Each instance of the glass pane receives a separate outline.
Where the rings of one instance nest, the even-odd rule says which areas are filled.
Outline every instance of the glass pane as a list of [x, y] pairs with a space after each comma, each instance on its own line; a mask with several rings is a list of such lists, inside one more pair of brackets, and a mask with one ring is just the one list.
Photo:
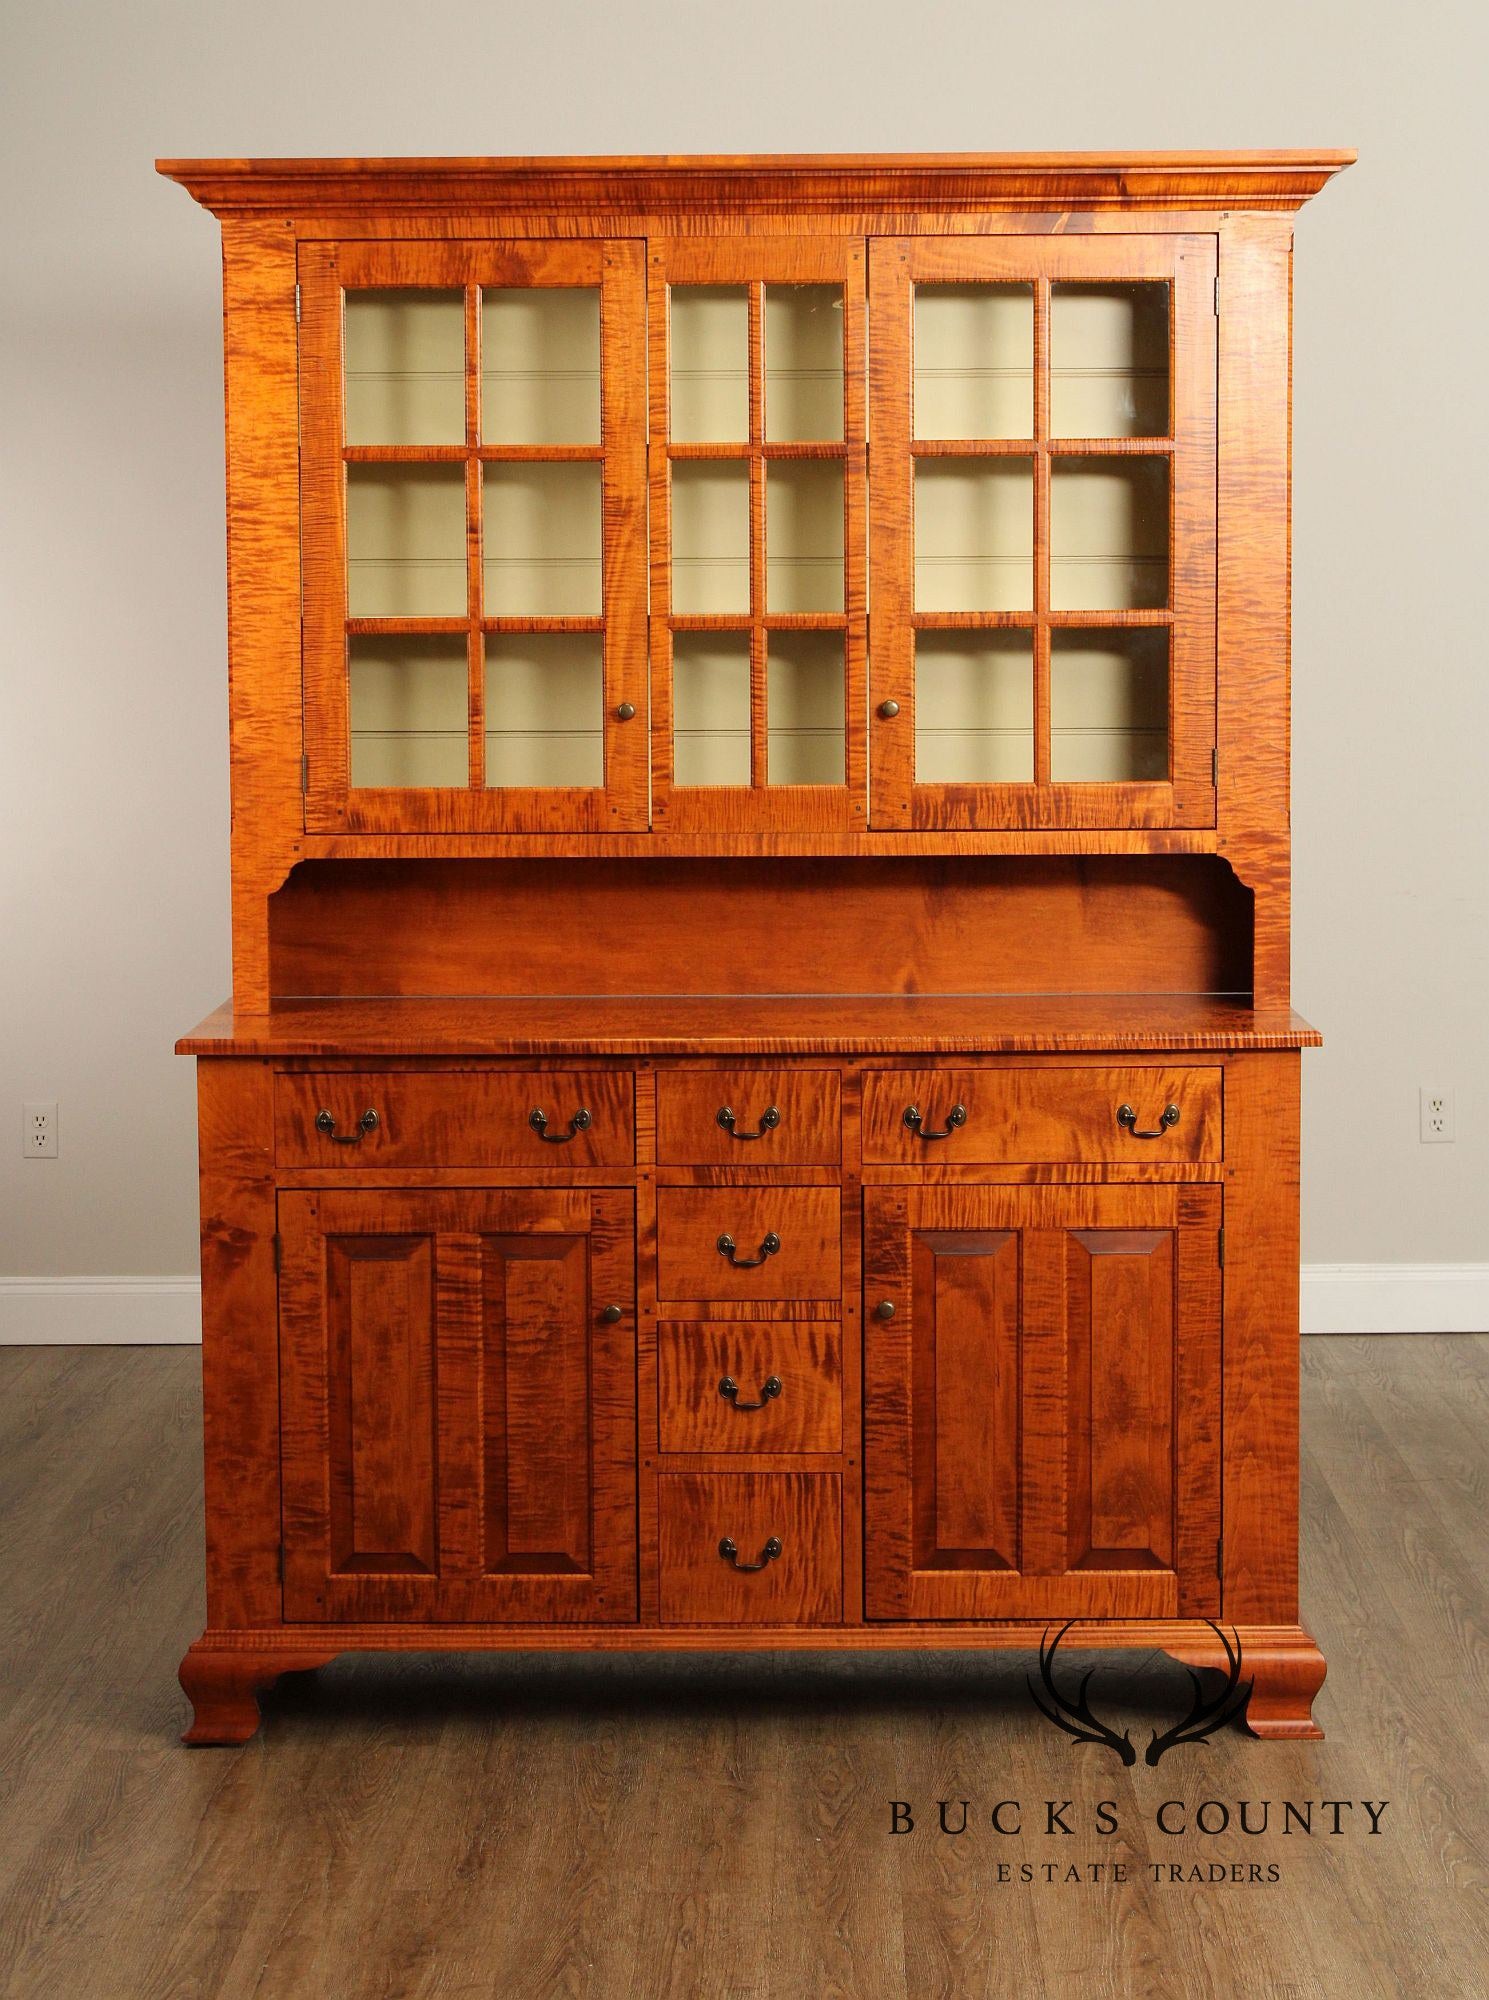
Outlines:
[[1064, 437], [1165, 436], [1169, 421], [1168, 285], [1151, 283], [1052, 286], [1050, 328], [1050, 434]]
[[915, 463], [915, 608], [920, 611], [1031, 610], [1033, 606], [1033, 466], [1029, 458], [990, 459], [921, 459]]
[[469, 779], [467, 736], [468, 690], [466, 643], [463, 637], [410, 636], [402, 639], [354, 637], [349, 648], [350, 780], [352, 787], [467, 787]]
[[467, 609], [465, 468], [458, 466], [405, 465], [354, 465], [347, 468], [347, 525], [348, 612], [350, 616], [465, 616]]
[[749, 469], [744, 462], [688, 461], [672, 464], [672, 612], [679, 614], [725, 614], [750, 612], [749, 542]]
[[484, 442], [496, 444], [596, 444], [600, 442], [600, 294], [596, 288], [487, 289], [482, 295], [482, 429]]
[[671, 366], [670, 435], [674, 441], [743, 442], [749, 437], [748, 321], [747, 290], [743, 287], [673, 287], [670, 292]]
[[348, 445], [462, 445], [465, 441], [465, 361], [463, 296], [462, 292], [399, 290], [353, 290], [345, 293], [345, 438]]
[[485, 654], [486, 783], [488, 787], [598, 787], [603, 784], [604, 736], [603, 638], [600, 634], [487, 635]]
[[1051, 638], [1051, 776], [1054, 781], [1081, 782], [1167, 781], [1169, 774], [1168, 727], [1168, 633], [1162, 630], [1111, 631], [1055, 631]]
[[922, 632], [916, 637], [915, 772], [917, 783], [1028, 783], [1034, 780], [1033, 648], [1031, 634], [1020, 631], [980, 633]]
[[1168, 462], [1156, 457], [1057, 458], [1052, 462], [1050, 603], [1053, 610], [1152, 608], [1168, 603]]
[[1030, 285], [949, 285], [916, 287], [914, 310], [914, 391], [915, 435], [922, 439], [981, 438], [1028, 438], [1033, 436], [1033, 291]]
[[676, 786], [749, 786], [751, 779], [750, 710], [750, 640], [747, 634], [680, 634], [675, 635], [673, 653], [673, 781]]
[[596, 463], [539, 462], [484, 465], [483, 544], [485, 609], [487, 616], [599, 616], [602, 611], [601, 467]]
[[773, 785], [842, 785], [845, 781], [844, 640], [839, 633], [771, 633], [768, 640], [767, 677], [767, 781]]
[[765, 288], [765, 436], [772, 442], [840, 440], [844, 433], [844, 322], [842, 289], [836, 286], [776, 285]]
[[844, 505], [843, 468], [840, 462], [803, 459], [768, 463], [766, 475], [766, 601], [770, 612], [840, 612], [844, 605]]

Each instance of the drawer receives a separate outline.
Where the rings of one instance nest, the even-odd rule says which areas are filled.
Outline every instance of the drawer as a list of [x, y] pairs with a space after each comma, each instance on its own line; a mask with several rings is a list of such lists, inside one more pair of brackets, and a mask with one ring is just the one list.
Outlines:
[[934, 1163], [956, 1162], [1027, 1164], [1219, 1161], [1222, 1156], [1222, 1072], [1221, 1068], [1128, 1065], [1098, 1067], [910, 1070], [874, 1073], [864, 1078], [863, 1151], [866, 1163]]
[[664, 1300], [832, 1300], [840, 1296], [840, 1195], [837, 1187], [737, 1187], [659, 1188], [657, 1194], [658, 1296]]
[[662, 1452], [805, 1451], [837, 1452], [841, 1447], [841, 1329], [835, 1321], [732, 1321], [714, 1322], [662, 1321], [657, 1328], [659, 1439]]
[[568, 1071], [516, 1072], [466, 1071], [280, 1074], [274, 1083], [277, 1157], [280, 1166], [391, 1167], [548, 1167], [629, 1166], [634, 1163], [633, 1080], [629, 1073]]
[[841, 1495], [838, 1475], [786, 1473], [705, 1474], [662, 1474], [658, 1480], [658, 1533], [661, 1619], [663, 1623], [752, 1623], [833, 1624], [842, 1616]]
[[840, 1159], [840, 1080], [837, 1072], [719, 1070], [659, 1073], [657, 1079], [657, 1159], [662, 1164], [766, 1166], [773, 1165], [835, 1165]]

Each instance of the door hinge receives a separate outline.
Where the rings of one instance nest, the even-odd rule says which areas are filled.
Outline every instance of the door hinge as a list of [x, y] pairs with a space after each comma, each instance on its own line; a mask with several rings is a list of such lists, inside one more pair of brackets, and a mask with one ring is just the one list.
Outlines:
[[1214, 279], [1213, 296], [1213, 305], [1214, 315], [1218, 318], [1220, 314], [1221, 292], [1221, 279], [1218, 270]]
[[1217, 1231], [1217, 1255], [1218, 1263], [1222, 1269], [1225, 1263], [1225, 1230], [1223, 1224]]
[[1218, 788], [1218, 772], [1219, 766], [1218, 747], [1212, 749], [1211, 763], [1212, 767], [1212, 787]]
[[300, 325], [302, 307], [300, 282], [296, 282], [294, 288], [294, 306], [296, 323]]
[[310, 762], [308, 754], [303, 754], [301, 760], [301, 775], [302, 793], [308, 793], [309, 784]]
[[282, 1237], [276, 1230], [272, 1238], [274, 1267], [276, 1274], [280, 1273], [282, 1269]]

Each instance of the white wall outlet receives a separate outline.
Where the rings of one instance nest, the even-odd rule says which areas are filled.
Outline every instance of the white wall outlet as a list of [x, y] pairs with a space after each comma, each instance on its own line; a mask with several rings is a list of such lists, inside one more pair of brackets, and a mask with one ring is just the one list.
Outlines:
[[1452, 1095], [1446, 1088], [1422, 1086], [1420, 1090], [1420, 1139], [1422, 1143], [1440, 1143], [1453, 1142], [1455, 1138]]
[[54, 1158], [58, 1156], [58, 1107], [55, 1101], [27, 1101], [22, 1103], [22, 1155], [29, 1159]]

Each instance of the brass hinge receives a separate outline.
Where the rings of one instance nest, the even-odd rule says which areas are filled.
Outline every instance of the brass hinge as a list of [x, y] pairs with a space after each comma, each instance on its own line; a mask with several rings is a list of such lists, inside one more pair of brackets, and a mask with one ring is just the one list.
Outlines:
[[296, 281], [294, 288], [294, 297], [295, 317], [297, 325], [301, 322], [301, 285]]
[[1213, 300], [1214, 315], [1218, 318], [1220, 314], [1221, 286], [1220, 275], [1217, 271], [1214, 281]]
[[1225, 1230], [1223, 1225], [1217, 1230], [1217, 1256], [1220, 1267], [1224, 1268], [1225, 1258]]
[[301, 760], [301, 773], [302, 793], [308, 793], [309, 783], [310, 762], [308, 754], [303, 754]]
[[273, 1236], [273, 1251], [274, 1267], [276, 1274], [280, 1273], [282, 1266], [282, 1239], [280, 1234], [276, 1231]]
[[1212, 749], [1212, 787], [1218, 787], [1218, 746]]

